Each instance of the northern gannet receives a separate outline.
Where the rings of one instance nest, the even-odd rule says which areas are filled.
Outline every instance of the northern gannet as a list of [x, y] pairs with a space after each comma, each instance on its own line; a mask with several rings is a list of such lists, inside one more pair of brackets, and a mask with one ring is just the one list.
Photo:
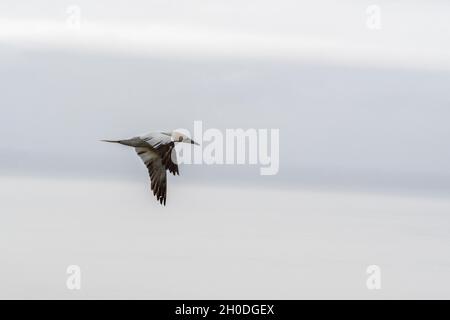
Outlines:
[[176, 131], [168, 133], [164, 132], [154, 132], [124, 140], [101, 140], [101, 141], [113, 143], [117, 143], [128, 146], [133, 147], [146, 166], [150, 175], [151, 185], [151, 189], [159, 202], [164, 205], [166, 204], [167, 183], [166, 170], [175, 175], [179, 175], [178, 167], [176, 159], [176, 153], [173, 151], [175, 147], [175, 143], [187, 143], [199, 145], [188, 137]]

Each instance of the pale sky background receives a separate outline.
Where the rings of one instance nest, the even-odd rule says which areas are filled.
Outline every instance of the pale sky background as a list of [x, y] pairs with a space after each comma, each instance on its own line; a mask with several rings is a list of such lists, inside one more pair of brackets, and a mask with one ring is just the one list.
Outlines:
[[[0, 146], [2, 171], [24, 173], [50, 172], [56, 174], [107, 174], [120, 175], [130, 168], [119, 167], [125, 152], [96, 143], [99, 138], [121, 138], [152, 130], [168, 130], [179, 127], [191, 129], [194, 120], [203, 120], [205, 127], [230, 128], [281, 128], [281, 174], [273, 179], [301, 183], [363, 184], [391, 186], [398, 185], [448, 190], [450, 174], [450, 150], [447, 146], [449, 105], [448, 85], [450, 61], [449, 26], [445, 1], [380, 1], [381, 29], [377, 31], [366, 28], [366, 8], [373, 2], [357, 1], [312, 1], [308, 2], [282, 1], [275, 6], [269, 1], [226, 1], [193, 1], [180, 3], [173, 1], [104, 2], [100, 1], [58, 2], [40, 1], [33, 5], [18, 1], [2, 1], [0, 11], [0, 63], [3, 91], [1, 135], [5, 137]], [[68, 28], [68, 8], [75, 5], [81, 9], [80, 30]], [[241, 168], [216, 168], [213, 174], [230, 177], [236, 169], [242, 177]], [[243, 178], [258, 179], [256, 168]]]
[[[449, 240], [450, 176], [450, 90], [450, 4], [446, 1], [170, 1], [0, 1], [0, 131], [1, 275], [0, 297], [50, 298], [311, 298], [375, 298], [450, 297]], [[280, 172], [277, 176], [259, 177], [259, 166], [181, 166], [181, 177], [169, 177], [168, 208], [161, 208], [149, 193], [147, 171], [132, 150], [98, 142], [105, 138], [127, 138], [146, 131], [192, 128], [194, 120], [202, 120], [205, 128], [280, 128]], [[365, 267], [379, 263], [388, 279], [383, 290], [374, 295], [365, 288]], [[86, 275], [85, 289], [75, 294], [65, 289], [65, 266], [79, 263]], [[367, 28], [367, 6], [378, 5], [381, 10], [381, 30]], [[71, 28], [68, 7], [80, 7], [80, 29]], [[266, 276], [267, 288], [258, 282], [256, 275]], [[115, 275], [116, 287], [107, 281]]]

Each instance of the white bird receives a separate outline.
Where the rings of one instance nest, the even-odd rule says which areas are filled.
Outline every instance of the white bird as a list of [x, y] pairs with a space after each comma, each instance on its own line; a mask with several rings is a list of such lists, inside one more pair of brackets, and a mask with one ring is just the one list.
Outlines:
[[188, 137], [176, 131], [168, 133], [162, 132], [154, 132], [129, 139], [123, 140], [101, 140], [101, 141], [113, 143], [117, 143], [128, 146], [133, 147], [146, 166], [150, 175], [151, 185], [151, 189], [159, 202], [165, 205], [166, 203], [167, 183], [166, 170], [175, 175], [179, 175], [178, 166], [175, 152], [173, 152], [176, 143], [180, 142], [200, 145]]

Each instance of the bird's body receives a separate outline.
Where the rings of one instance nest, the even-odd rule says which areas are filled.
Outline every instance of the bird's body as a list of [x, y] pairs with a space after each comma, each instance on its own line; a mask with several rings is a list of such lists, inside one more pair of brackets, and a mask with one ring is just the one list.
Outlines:
[[176, 159], [176, 153], [173, 152], [176, 142], [192, 143], [198, 145], [198, 144], [181, 133], [175, 132], [168, 133], [162, 132], [153, 132], [151, 133], [129, 139], [121, 140], [101, 140], [105, 142], [118, 143], [127, 146], [133, 147], [146, 166], [150, 175], [151, 185], [151, 189], [159, 202], [164, 205], [166, 204], [167, 182], [166, 170], [175, 175], [179, 175], [178, 165]]

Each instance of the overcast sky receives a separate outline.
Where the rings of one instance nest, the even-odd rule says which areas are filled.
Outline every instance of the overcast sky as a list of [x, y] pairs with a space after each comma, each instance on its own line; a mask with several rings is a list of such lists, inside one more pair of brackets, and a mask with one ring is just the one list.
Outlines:
[[[448, 10], [450, 6], [446, 1], [378, 1], [381, 23], [379, 31], [366, 27], [368, 1], [280, 1], [275, 8], [271, 1], [189, 1], [114, 1], [40, 2], [3, 1], [0, 5], [0, 81], [2, 85], [2, 112], [0, 132], [3, 138], [0, 144], [0, 170], [12, 174], [70, 174], [129, 176], [135, 155], [127, 150], [98, 143], [101, 138], [123, 138], [147, 131], [192, 128], [193, 120], [203, 120], [205, 128], [279, 128], [281, 143], [280, 174], [272, 179], [299, 183], [374, 184], [433, 187], [447, 190], [450, 182], [449, 115], [450, 96], [448, 92], [450, 57]], [[258, 179], [258, 168], [196, 168], [185, 171], [206, 176]], [[74, 12], [73, 5], [80, 9], [80, 29], [70, 28]]]

